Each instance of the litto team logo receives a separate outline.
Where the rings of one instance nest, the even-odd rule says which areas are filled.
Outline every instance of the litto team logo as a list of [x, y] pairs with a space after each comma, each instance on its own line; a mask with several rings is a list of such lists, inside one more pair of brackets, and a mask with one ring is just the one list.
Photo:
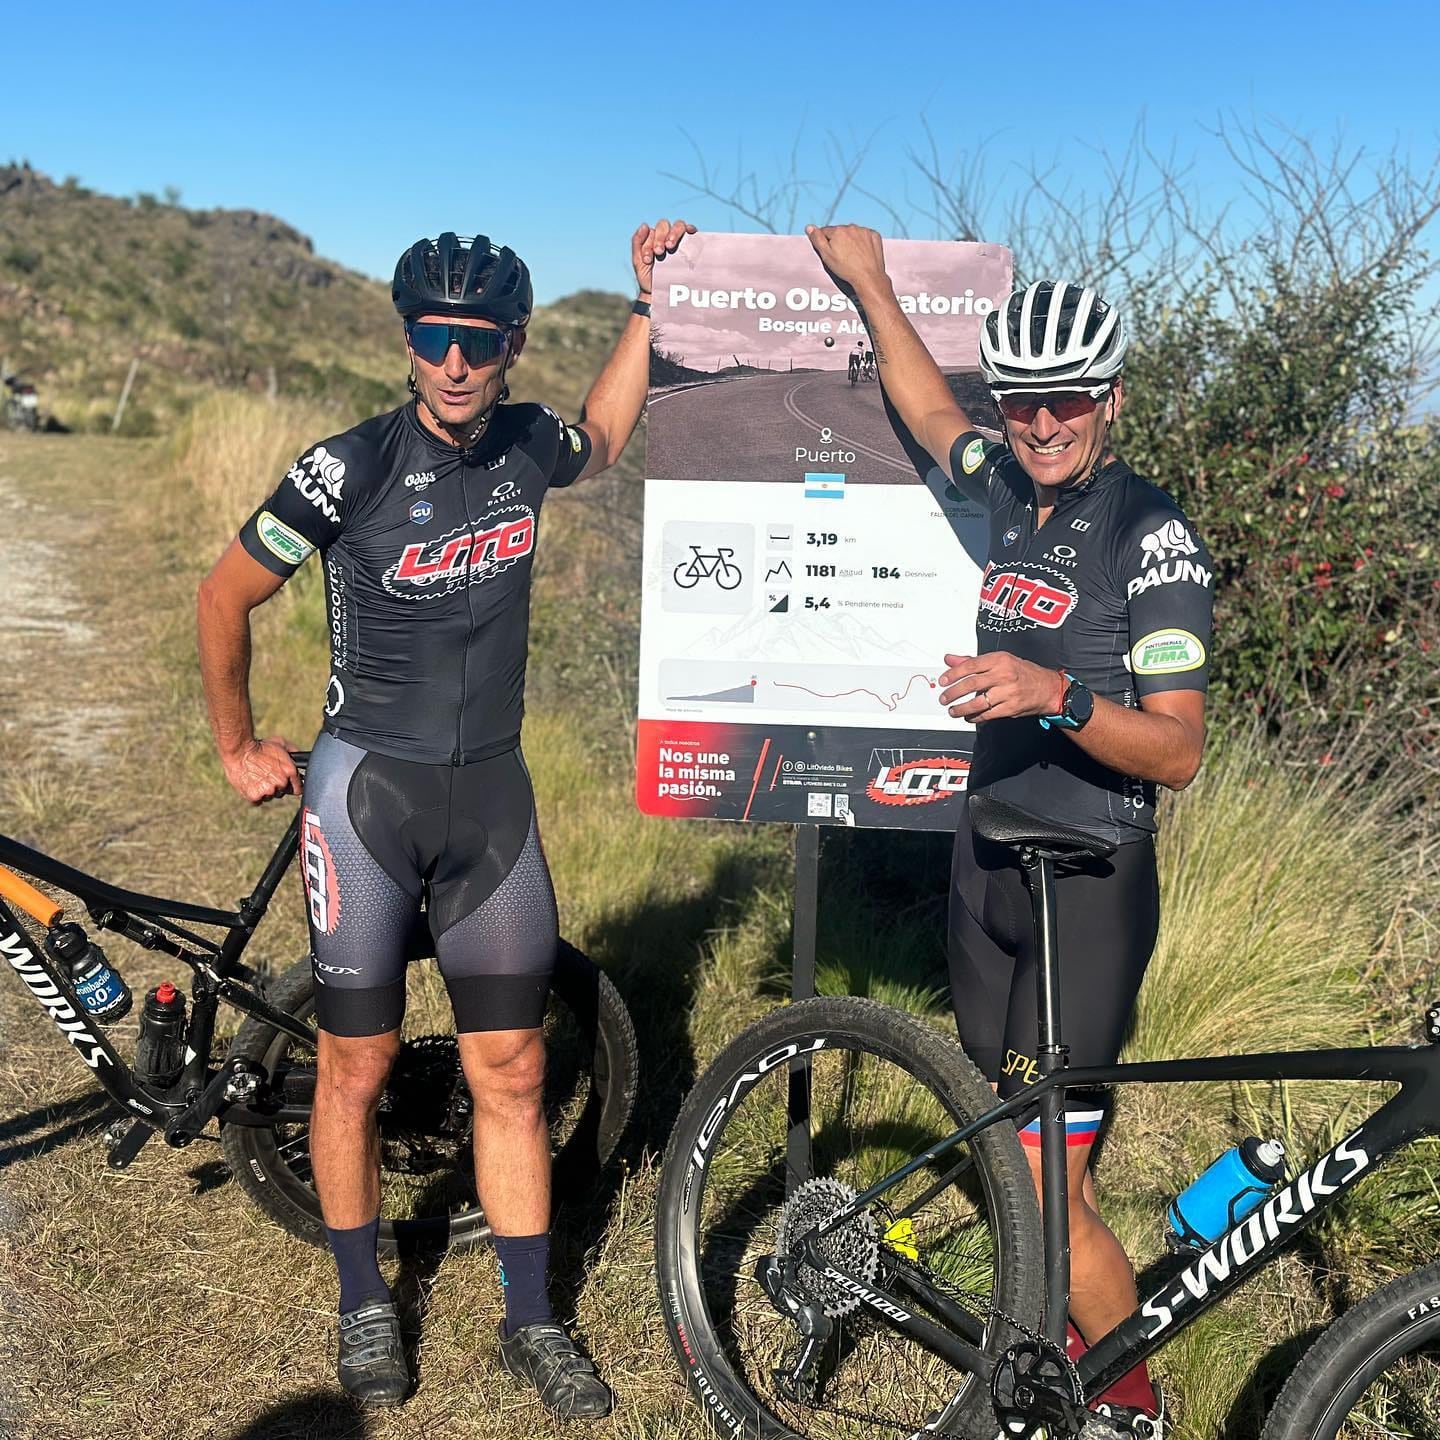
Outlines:
[[507, 570], [532, 551], [535, 537], [535, 515], [527, 506], [517, 505], [492, 513], [431, 540], [404, 545], [400, 558], [383, 573], [383, 585], [389, 593], [405, 599], [424, 600], [452, 593], [466, 585], [484, 582]]
[[903, 750], [874, 750], [872, 754], [867, 794], [872, 801], [886, 805], [915, 805], [933, 803], [961, 793], [966, 789], [970, 767], [969, 760], [959, 756], [922, 755], [917, 758], [910, 758], [915, 752]]
[[987, 567], [982, 579], [977, 621], [986, 630], [1006, 632], [1035, 628], [1057, 629], [1062, 625], [1078, 602], [1078, 591], [1073, 581], [1056, 567], [1039, 564], [1026, 564], [1023, 568], [998, 566], [992, 562]]
[[302, 832], [303, 878], [310, 921], [317, 932], [329, 935], [334, 935], [340, 917], [341, 905], [332, 854], [317, 817], [307, 808], [304, 813]]

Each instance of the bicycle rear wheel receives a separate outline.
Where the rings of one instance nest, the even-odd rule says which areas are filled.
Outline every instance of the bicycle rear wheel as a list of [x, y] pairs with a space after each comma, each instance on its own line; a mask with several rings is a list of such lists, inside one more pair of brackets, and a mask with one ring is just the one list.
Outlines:
[[[865, 1440], [912, 1435], [925, 1427], [993, 1439], [996, 1430], [987, 1377], [967, 1376], [876, 1318], [862, 1302], [807, 1265], [798, 1274], [806, 1296], [834, 1319], [834, 1331], [817, 1372], [819, 1390], [798, 1401], [776, 1374], [793, 1368], [802, 1342], [795, 1323], [774, 1306], [755, 1278], [765, 1256], [792, 1254], [797, 1238], [871, 1185], [993, 1106], [994, 1094], [957, 1045], [904, 1012], [856, 998], [821, 998], [796, 1003], [748, 1028], [706, 1071], [682, 1109], [667, 1150], [658, 1204], [658, 1279], [671, 1344], [697, 1401], [716, 1424], [743, 1436]], [[1014, 1128], [1000, 1123], [970, 1145], [922, 1168], [822, 1242], [848, 1273], [888, 1287], [905, 1264], [976, 1318], [970, 1340], [995, 1356], [1026, 1328], [1037, 1329], [1044, 1297], [1038, 1206]], [[808, 1179], [788, 1173], [791, 1084], [798, 1056], [805, 1056], [799, 1082], [808, 1099], [809, 1120], [801, 1129]]]
[[[463, 1250], [489, 1241], [490, 1230], [475, 1194], [469, 1099], [453, 1034], [406, 1037], [387, 1088], [380, 1112], [382, 1205], [379, 1244], [382, 1254], [445, 1249]], [[612, 983], [586, 956], [561, 940], [546, 1018], [546, 1110], [552, 1137], [554, 1195], [564, 1196], [589, 1183], [613, 1154], [633, 1109], [638, 1075], [637, 1045], [628, 1011]], [[326, 1243], [318, 1197], [311, 1181], [308, 1125], [255, 1126], [222, 1125], [221, 1138], [226, 1160], [245, 1194], [293, 1236], [323, 1247]], [[314, 1057], [307, 1047], [253, 1017], [242, 1024], [228, 1053], [260, 1062], [275, 1088], [297, 1099], [313, 1089]], [[291, 967], [267, 992], [271, 1003], [302, 1020], [314, 1018], [313, 978], [309, 958]]]
[[1306, 1354], [1281, 1393], [1263, 1433], [1264, 1440], [1432, 1440], [1440, 1440], [1440, 1262], [1393, 1280], [1332, 1324]]

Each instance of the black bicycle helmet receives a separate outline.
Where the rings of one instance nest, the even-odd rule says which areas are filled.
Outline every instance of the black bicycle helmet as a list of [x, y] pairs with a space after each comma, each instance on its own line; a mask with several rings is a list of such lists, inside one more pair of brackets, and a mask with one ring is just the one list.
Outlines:
[[528, 267], [509, 247], [495, 247], [487, 236], [463, 237], [447, 231], [434, 240], [421, 239], [407, 249], [397, 262], [392, 287], [392, 300], [399, 314], [408, 319], [428, 312], [485, 318], [507, 328], [525, 328], [533, 311], [533, 293]]

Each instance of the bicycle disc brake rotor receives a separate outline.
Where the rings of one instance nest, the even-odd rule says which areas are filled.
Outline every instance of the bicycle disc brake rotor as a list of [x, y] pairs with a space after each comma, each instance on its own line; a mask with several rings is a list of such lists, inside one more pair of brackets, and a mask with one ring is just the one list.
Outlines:
[[[800, 1185], [785, 1203], [780, 1214], [778, 1244], [781, 1255], [795, 1254], [800, 1240], [807, 1232], [851, 1203], [859, 1193], [852, 1187], [834, 1178], [817, 1178]], [[817, 1241], [820, 1254], [837, 1268], [867, 1284], [875, 1280], [879, 1266], [879, 1238], [874, 1215], [866, 1209]], [[800, 1262], [797, 1278], [807, 1294], [831, 1318], [846, 1315], [860, 1306], [861, 1299], [827, 1278], [809, 1263]]]
[[390, 1078], [381, 1117], [381, 1132], [387, 1168], [423, 1174], [454, 1162], [454, 1143], [467, 1137], [471, 1120], [468, 1093], [464, 1085], [454, 1036], [432, 1035], [407, 1040], [402, 1046]]

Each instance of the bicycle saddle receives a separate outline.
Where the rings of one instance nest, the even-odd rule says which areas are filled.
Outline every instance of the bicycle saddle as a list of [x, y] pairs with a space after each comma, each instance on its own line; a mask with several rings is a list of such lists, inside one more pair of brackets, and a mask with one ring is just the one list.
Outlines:
[[967, 797], [970, 820], [975, 833], [991, 842], [1015, 848], [1028, 847], [1043, 859], [1104, 858], [1114, 853], [1116, 845], [1068, 826], [1036, 816], [1012, 804], [988, 795], [972, 794]]

